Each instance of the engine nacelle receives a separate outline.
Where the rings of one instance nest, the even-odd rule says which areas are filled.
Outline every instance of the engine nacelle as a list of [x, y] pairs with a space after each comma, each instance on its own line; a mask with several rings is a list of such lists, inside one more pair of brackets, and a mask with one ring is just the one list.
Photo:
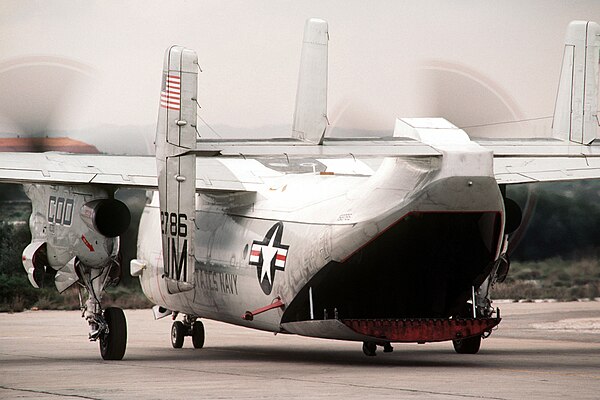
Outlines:
[[130, 212], [127, 206], [121, 201], [114, 199], [97, 199], [84, 204], [81, 208], [80, 215], [85, 224], [105, 237], [112, 238], [119, 236], [128, 228], [131, 220]]
[[[130, 213], [126, 205], [119, 201], [111, 198], [113, 194], [108, 188], [79, 185], [75, 187], [56, 185], [33, 184], [25, 186], [26, 192], [32, 203], [32, 213], [29, 223], [32, 236], [32, 243], [45, 245], [30, 245], [23, 254], [23, 263], [35, 286], [39, 284], [39, 274], [50, 271], [48, 267], [60, 272], [56, 279], [59, 290], [66, 288], [78, 278], [74, 266], [76, 261], [87, 268], [103, 268], [118, 263], [119, 243], [118, 236], [126, 230], [131, 220]], [[73, 268], [66, 265], [73, 262]]]

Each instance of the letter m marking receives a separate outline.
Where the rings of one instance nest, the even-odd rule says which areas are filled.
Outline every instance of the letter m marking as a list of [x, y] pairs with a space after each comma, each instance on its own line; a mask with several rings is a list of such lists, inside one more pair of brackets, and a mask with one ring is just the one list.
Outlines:
[[186, 239], [183, 240], [183, 244], [180, 252], [178, 252], [175, 239], [171, 237], [171, 259], [169, 271], [170, 273], [170, 278], [181, 281], [187, 281], [187, 258], [188, 260], [187, 251], [187, 244], [188, 240]]

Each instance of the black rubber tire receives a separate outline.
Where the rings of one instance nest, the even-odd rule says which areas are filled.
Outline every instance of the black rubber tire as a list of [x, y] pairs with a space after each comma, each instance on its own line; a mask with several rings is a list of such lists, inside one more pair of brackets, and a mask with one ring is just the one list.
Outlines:
[[186, 330], [184, 324], [180, 321], [176, 321], [172, 324], [171, 335], [171, 343], [173, 348], [182, 348], [184, 342], [185, 332]]
[[480, 336], [476, 336], [468, 338], [453, 340], [453, 345], [456, 353], [461, 354], [475, 354], [479, 351], [481, 343], [482, 337]]
[[363, 346], [362, 347], [363, 353], [367, 356], [376, 356], [376, 352], [377, 346], [375, 342], [363, 342]]
[[203, 323], [200, 321], [195, 321], [192, 326], [191, 334], [192, 338], [193, 347], [196, 349], [200, 349], [204, 346], [205, 338], [205, 332]]
[[124, 356], [126, 350], [127, 338], [127, 325], [125, 316], [122, 309], [114, 307], [105, 308], [103, 315], [109, 329], [108, 335], [101, 335], [100, 340], [100, 349], [101, 355], [104, 360], [121, 360]]

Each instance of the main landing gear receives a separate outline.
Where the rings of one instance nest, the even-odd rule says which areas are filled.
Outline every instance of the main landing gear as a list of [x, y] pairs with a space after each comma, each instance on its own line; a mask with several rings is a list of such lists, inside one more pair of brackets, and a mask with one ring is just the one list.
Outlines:
[[[366, 356], [376, 356], [377, 344], [378, 343], [368, 341], [364, 341], [363, 344], [362, 348], [363, 352]], [[390, 342], [386, 342], [382, 345], [383, 349], [384, 354], [385, 353], [389, 353], [393, 352], [393, 348]]]
[[[500, 316], [500, 310], [494, 310], [491, 306], [491, 301], [488, 296], [489, 291], [488, 285], [483, 286], [477, 292], [473, 291], [473, 302], [475, 305], [475, 314], [473, 311], [473, 304], [466, 304], [465, 309], [459, 317], [468, 318], [466, 317], [490, 318], [495, 312], [498, 319]], [[457, 339], [452, 340], [455, 352], [459, 354], [477, 354], [480, 349], [482, 339], [488, 337], [491, 333], [491, 329], [482, 334], [474, 336]]]
[[461, 339], [457, 339], [453, 340], [453, 346], [457, 354], [474, 354], [478, 353], [481, 344], [482, 336], [477, 336]]
[[203, 323], [196, 318], [198, 317], [186, 315], [183, 321], [174, 321], [171, 330], [171, 343], [174, 348], [182, 348], [185, 336], [191, 336], [193, 347], [199, 349], [204, 346], [205, 338], [205, 332]]
[[[104, 266], [92, 268], [75, 259], [74, 268], [79, 278], [79, 288], [80, 306], [83, 314], [89, 325], [89, 341], [99, 341], [100, 354], [104, 360], [121, 360], [125, 355], [127, 340], [127, 324], [123, 310], [115, 307], [109, 307], [103, 310], [101, 303], [102, 297], [106, 288], [117, 284], [120, 277], [120, 269], [118, 249], [116, 249], [110, 261]], [[87, 291], [88, 297], [87, 301], [83, 302], [84, 290]]]
[[100, 349], [101, 355], [104, 360], [121, 360], [125, 354], [127, 339], [127, 328], [125, 316], [122, 309], [114, 307], [105, 308], [103, 315], [104, 322], [106, 325], [100, 335]]

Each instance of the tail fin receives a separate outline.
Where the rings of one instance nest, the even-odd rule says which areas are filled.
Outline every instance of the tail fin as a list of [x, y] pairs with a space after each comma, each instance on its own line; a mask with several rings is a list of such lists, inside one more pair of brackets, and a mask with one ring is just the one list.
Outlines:
[[327, 127], [327, 82], [328, 60], [328, 26], [326, 21], [312, 18], [306, 21], [303, 42], [293, 124], [292, 137], [318, 144], [321, 144]]
[[574, 21], [569, 24], [565, 40], [564, 53], [558, 92], [553, 119], [553, 136], [574, 142], [588, 145], [599, 137], [598, 103], [599, 85], [600, 27], [597, 23], [588, 21]]
[[170, 293], [178, 293], [192, 289], [194, 284], [195, 183], [196, 177], [196, 164], [194, 151], [196, 147], [196, 126], [197, 67], [197, 56], [194, 51], [178, 46], [172, 46], [165, 52], [161, 96], [156, 135], [156, 152], [161, 223], [164, 270], [164, 278]]

